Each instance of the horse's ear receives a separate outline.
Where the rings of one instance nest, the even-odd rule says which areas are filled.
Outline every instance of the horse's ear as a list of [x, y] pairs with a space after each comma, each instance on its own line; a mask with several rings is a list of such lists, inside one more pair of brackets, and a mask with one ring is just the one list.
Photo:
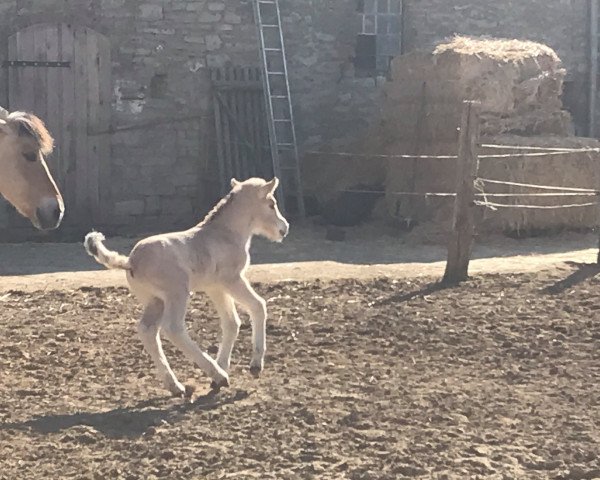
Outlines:
[[234, 178], [232, 178], [230, 182], [232, 188], [234, 188], [240, 184], [240, 182]]

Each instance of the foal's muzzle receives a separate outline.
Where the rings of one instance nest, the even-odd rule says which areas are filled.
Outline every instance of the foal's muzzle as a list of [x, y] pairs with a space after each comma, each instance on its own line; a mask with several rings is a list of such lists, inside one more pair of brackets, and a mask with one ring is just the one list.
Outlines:
[[64, 213], [64, 207], [62, 201], [54, 198], [50, 199], [46, 199], [43, 201], [41, 206], [36, 209], [36, 219], [38, 221], [33, 223], [39, 230], [50, 230], [58, 228], [62, 220]]

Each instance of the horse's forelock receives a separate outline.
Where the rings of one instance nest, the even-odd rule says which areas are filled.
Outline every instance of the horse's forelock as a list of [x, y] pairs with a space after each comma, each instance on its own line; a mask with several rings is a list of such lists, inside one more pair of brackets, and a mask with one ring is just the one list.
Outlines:
[[23, 135], [31, 137], [38, 145], [41, 151], [45, 156], [52, 152], [54, 144], [54, 140], [45, 126], [42, 120], [30, 113], [20, 112], [12, 112], [8, 117], [9, 122], [18, 127], [19, 135]]

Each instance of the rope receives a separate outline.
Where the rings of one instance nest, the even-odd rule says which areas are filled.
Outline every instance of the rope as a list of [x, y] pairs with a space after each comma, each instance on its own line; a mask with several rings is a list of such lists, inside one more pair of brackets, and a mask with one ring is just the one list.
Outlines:
[[[436, 160], [456, 160], [458, 155], [417, 155], [395, 154], [366, 154], [347, 152], [336, 152], [312, 151], [303, 152], [308, 155], [317, 155], [356, 158], [371, 158], [394, 159]], [[573, 153], [599, 153], [600, 149], [585, 149], [573, 150], [562, 149], [560, 150], [551, 150], [542, 152], [524, 153], [490, 154], [486, 154], [478, 155], [478, 159], [483, 160], [488, 160], [514, 158], [525, 158], [548, 157], [566, 155]]]
[[454, 193], [424, 192], [388, 192], [382, 191], [360, 190], [340, 190], [337, 192], [344, 193], [369, 194], [378, 195], [410, 196], [433, 197], [453, 197], [457, 195]]
[[577, 192], [599, 194], [600, 192], [596, 190], [580, 188], [568, 187], [550, 186], [531, 184], [512, 182], [494, 180], [482, 178], [478, 178], [477, 180], [485, 183], [505, 185], [525, 187], [526, 188], [533, 188], [545, 190], [554, 190], [566, 192]]
[[599, 202], [593, 202], [580, 204], [560, 205], [545, 206], [537, 205], [515, 205], [501, 204], [490, 202], [475, 201], [474, 203], [479, 206], [483, 206], [491, 209], [502, 208], [530, 209], [556, 209], [577, 208], [582, 207], [595, 206], [599, 205]]
[[[489, 193], [482, 192], [474, 195], [478, 197], [561, 197], [599, 196], [600, 192], [594, 193], [589, 192], [575, 193], [570, 192], [548, 193]], [[452, 197], [456, 196], [456, 193], [436, 192], [392, 192], [365, 190], [347, 189], [349, 190], [338, 190], [339, 193], [369, 194], [376, 195], [410, 196], [433, 197]]]
[[600, 195], [600, 192], [596, 193], [584, 192], [580, 193], [565, 192], [561, 193], [484, 193], [476, 194], [476, 196], [499, 197], [560, 197], [565, 196], [567, 197], [596, 196]]
[[488, 155], [478, 155], [478, 159], [497, 159], [514, 158], [518, 158], [547, 157], [563, 155], [567, 155], [573, 153], [585, 153], [596, 152], [600, 151], [597, 149], [592, 150], [565, 151], [554, 151], [534, 153], [520, 153]]
[[393, 154], [389, 155], [385, 154], [365, 154], [346, 152], [333, 152], [311, 151], [306, 151], [305, 154], [314, 155], [319, 155], [334, 156], [345, 157], [378, 158], [386, 158], [391, 159], [395, 158], [404, 159], [428, 159], [439, 160], [457, 159], [458, 155], [407, 155]]
[[588, 152], [592, 152], [596, 153], [600, 152], [600, 148], [589, 147], [579, 148], [550, 147], [526, 146], [501, 145], [497, 144], [481, 144], [480, 147], [490, 149], [508, 149], [530, 151], [554, 152], [575, 153]]

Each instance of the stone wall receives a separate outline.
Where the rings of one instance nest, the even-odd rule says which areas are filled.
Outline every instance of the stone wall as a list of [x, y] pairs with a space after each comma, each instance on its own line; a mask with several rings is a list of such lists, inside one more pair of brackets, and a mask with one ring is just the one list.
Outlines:
[[[23, 27], [42, 22], [65, 22], [87, 26], [107, 36], [111, 40], [113, 68], [113, 105], [112, 124], [116, 127], [146, 122], [154, 119], [198, 115], [199, 120], [169, 123], [141, 130], [128, 130], [112, 135], [111, 156], [112, 213], [111, 222], [120, 229], [126, 226], [136, 229], [166, 225], [188, 225], [203, 213], [215, 199], [215, 166], [210, 88], [206, 67], [226, 65], [257, 65], [258, 52], [251, 0], [48, 0], [1, 0], [0, 5], [0, 60], [5, 58], [7, 36]], [[379, 116], [382, 79], [355, 78], [351, 59], [360, 25], [356, 0], [280, 0], [289, 60], [290, 78], [300, 144], [303, 150], [347, 150], [361, 144], [368, 125]], [[547, 43], [559, 53], [574, 83], [586, 82], [586, 2], [579, 0], [531, 0], [525, 3], [502, 0], [404, 0], [404, 51], [425, 48], [454, 33], [524, 38]], [[326, 159], [307, 156], [302, 160], [309, 178]], [[582, 87], [572, 88], [574, 105], [585, 103]], [[5, 104], [5, 89], [0, 87], [0, 103]], [[0, 71], [0, 82], [4, 85], [4, 72]]]
[[[108, 37], [111, 43], [113, 97], [111, 124], [115, 128], [151, 123], [158, 119], [171, 121], [137, 130], [118, 131], [111, 135], [110, 179], [112, 203], [109, 221], [119, 231], [191, 225], [214, 200], [216, 192], [212, 146], [212, 102], [207, 67], [224, 65], [229, 62], [238, 65], [256, 65], [259, 60], [251, 2], [247, 0], [208, 1], [203, 0], [49, 0], [42, 2], [35, 0], [3, 0], [0, 4], [0, 61], [5, 59], [7, 37], [22, 28], [37, 23], [69, 23], [89, 27]], [[3, 87], [0, 91], [0, 104], [7, 104]], [[175, 119], [192, 116], [200, 118], [181, 122]]]

